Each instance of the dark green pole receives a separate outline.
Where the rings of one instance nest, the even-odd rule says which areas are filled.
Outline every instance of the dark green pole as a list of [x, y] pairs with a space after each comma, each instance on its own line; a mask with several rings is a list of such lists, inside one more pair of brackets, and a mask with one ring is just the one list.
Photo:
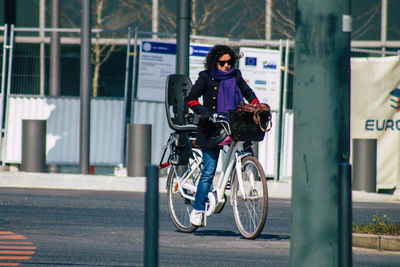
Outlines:
[[190, 35], [191, 8], [191, 0], [178, 0], [177, 29], [177, 40], [176, 63], [176, 74], [184, 74], [189, 75], [189, 57]]
[[145, 198], [145, 206], [144, 235], [145, 233], [144, 242], [144, 266], [151, 267], [158, 266], [158, 244], [159, 236], [158, 238], [159, 224], [159, 174], [158, 169], [156, 165], [147, 165], [145, 171], [145, 172], [147, 178]]
[[350, 0], [298, 0], [296, 6], [296, 31], [294, 69], [294, 94], [293, 98], [294, 114], [294, 155], [292, 189], [291, 260], [291, 266], [299, 267], [304, 266], [339, 266], [339, 222], [339, 165], [349, 163], [350, 131], [349, 119], [350, 97], [350, 33], [351, 29], [350, 10]]
[[347, 267], [352, 266], [352, 207], [351, 188], [352, 190], [351, 181], [351, 177], [352, 169], [350, 163], [343, 163], [339, 165], [339, 229], [338, 233], [339, 247], [339, 266], [343, 267]]

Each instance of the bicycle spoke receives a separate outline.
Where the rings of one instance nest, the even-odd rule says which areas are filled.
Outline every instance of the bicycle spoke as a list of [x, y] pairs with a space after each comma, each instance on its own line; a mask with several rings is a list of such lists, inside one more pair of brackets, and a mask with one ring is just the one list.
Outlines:
[[267, 203], [268, 199], [266, 186], [267, 186], [264, 173], [259, 163], [254, 157], [249, 156], [242, 159], [242, 181], [243, 189], [246, 195], [242, 196], [237, 174], [235, 176], [232, 189], [233, 207], [236, 225], [243, 237], [251, 239], [257, 237], [264, 227], [267, 213]]
[[254, 206], [254, 205], [251, 204], [253, 203], [249, 203], [245, 202], [245, 203], [248, 213], [250, 219], [248, 223], [253, 225], [253, 229], [256, 229], [258, 224], [258, 222], [260, 218], [260, 216], [258, 216], [257, 212]]
[[188, 184], [192, 186], [196, 186], [196, 183], [200, 173], [201, 173], [201, 169], [198, 163], [198, 159], [201, 158], [200, 154], [194, 151], [192, 157], [189, 162], [183, 175], [179, 175], [181, 168], [175, 165], [172, 165], [168, 176], [167, 201], [169, 214], [173, 222], [178, 229], [183, 232], [193, 232], [197, 227], [192, 226], [190, 223], [190, 215], [192, 208], [192, 202], [189, 198], [195, 193], [190, 190], [184, 189], [182, 187], [183, 184]]

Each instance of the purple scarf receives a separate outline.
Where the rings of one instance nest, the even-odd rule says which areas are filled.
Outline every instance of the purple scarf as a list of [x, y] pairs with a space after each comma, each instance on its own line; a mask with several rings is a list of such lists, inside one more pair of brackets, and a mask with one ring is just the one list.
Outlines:
[[228, 114], [229, 110], [236, 110], [240, 102], [244, 102], [243, 96], [240, 90], [237, 85], [235, 75], [235, 68], [233, 66], [230, 71], [224, 72], [216, 68], [212, 69], [210, 72], [212, 77], [218, 81], [220, 81], [218, 89], [217, 102], [217, 112], [220, 113]]

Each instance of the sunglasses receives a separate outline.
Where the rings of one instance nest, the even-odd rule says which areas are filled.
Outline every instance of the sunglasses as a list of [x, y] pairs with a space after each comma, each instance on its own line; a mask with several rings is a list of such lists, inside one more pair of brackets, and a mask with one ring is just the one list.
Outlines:
[[234, 62], [231, 58], [230, 60], [224, 61], [220, 60], [219, 62], [218, 60], [218, 64], [222, 67], [225, 66], [226, 63], [231, 66], [232, 66]]

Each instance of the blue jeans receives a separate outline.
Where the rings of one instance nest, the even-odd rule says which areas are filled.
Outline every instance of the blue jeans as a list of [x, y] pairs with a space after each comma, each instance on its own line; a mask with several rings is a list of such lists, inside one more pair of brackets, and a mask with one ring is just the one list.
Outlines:
[[209, 193], [216, 170], [220, 151], [219, 149], [202, 149], [203, 157], [203, 168], [201, 176], [198, 183], [193, 209], [205, 211], [205, 205], [208, 193]]

